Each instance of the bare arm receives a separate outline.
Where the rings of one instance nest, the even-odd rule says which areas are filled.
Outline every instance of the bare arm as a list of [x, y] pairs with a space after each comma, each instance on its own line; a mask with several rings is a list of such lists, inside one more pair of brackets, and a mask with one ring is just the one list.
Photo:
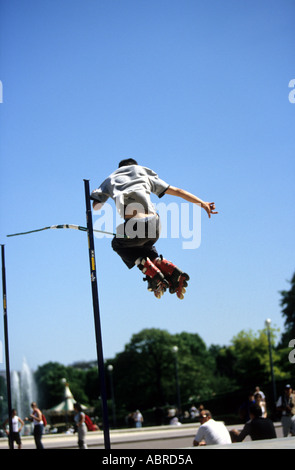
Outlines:
[[20, 427], [18, 431], [20, 432], [22, 429], [24, 425], [24, 424], [23, 420], [19, 417], [18, 418], [18, 422], [20, 423]]
[[193, 446], [205, 446], [206, 444], [205, 440], [199, 441], [194, 440], [193, 442]]
[[41, 422], [42, 420], [42, 414], [40, 410], [39, 409], [35, 409], [33, 413], [31, 414], [30, 415], [31, 418], [37, 421]]
[[85, 421], [85, 415], [84, 413], [80, 413], [80, 418], [78, 423], [77, 424], [78, 427], [82, 425]]
[[179, 197], [189, 202], [202, 205], [200, 206], [205, 209], [210, 219], [211, 215], [211, 214], [215, 214], [219, 213], [213, 210], [215, 210], [215, 204], [214, 202], [208, 203], [210, 202], [205, 202], [196, 196], [182, 189], [171, 186], [168, 186], [170, 187], [166, 190], [166, 194], [167, 194]]

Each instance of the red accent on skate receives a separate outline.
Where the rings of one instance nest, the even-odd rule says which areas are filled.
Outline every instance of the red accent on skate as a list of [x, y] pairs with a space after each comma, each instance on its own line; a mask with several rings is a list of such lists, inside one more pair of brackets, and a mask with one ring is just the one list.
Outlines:
[[161, 257], [162, 258], [156, 258], [154, 261], [155, 265], [163, 272], [161, 273], [171, 276], [173, 272], [176, 267], [173, 263]]
[[145, 262], [143, 266], [143, 273], [148, 276], [152, 278], [157, 274], [162, 272], [160, 270], [149, 258], [146, 258]]

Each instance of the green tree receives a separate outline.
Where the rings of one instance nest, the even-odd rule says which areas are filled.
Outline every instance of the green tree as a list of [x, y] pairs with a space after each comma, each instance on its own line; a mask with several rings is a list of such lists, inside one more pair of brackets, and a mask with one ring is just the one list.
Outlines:
[[209, 351], [211, 358], [214, 359], [215, 366], [214, 371], [214, 380], [216, 383], [214, 387], [219, 393], [223, 393], [237, 389], [238, 385], [234, 367], [236, 360], [233, 349], [227, 346], [211, 345]]
[[190, 396], [202, 396], [212, 392], [212, 386], [214, 370], [214, 363], [202, 339], [197, 334], [183, 333], [172, 335], [165, 330], [153, 329], [146, 329], [132, 336], [130, 343], [126, 345], [125, 350], [117, 355], [112, 362], [114, 369], [113, 373], [117, 399], [121, 406], [125, 405], [127, 409], [131, 410], [138, 407], [144, 409], [167, 404], [176, 404], [175, 354], [172, 346], [178, 346], [177, 361], [178, 359], [179, 380], [182, 402], [186, 402]]
[[182, 333], [174, 335], [174, 340], [179, 349], [178, 350], [179, 373], [181, 390], [181, 394], [183, 401], [187, 402], [190, 397], [199, 397], [199, 399], [211, 396], [216, 391], [213, 385], [214, 381], [214, 376], [215, 362], [204, 342], [198, 334], [194, 334], [183, 332]]
[[167, 399], [167, 383], [171, 374], [172, 347], [173, 345], [171, 335], [166, 331], [154, 329], [146, 329], [132, 336], [130, 343], [126, 345], [125, 350], [116, 356], [114, 363], [114, 379], [119, 389], [119, 396], [129, 409], [133, 409], [138, 407], [145, 408], [165, 403]]
[[[255, 333], [251, 330], [247, 331], [242, 331], [232, 339], [230, 349], [231, 355], [234, 359], [232, 367], [233, 367], [233, 373], [236, 379], [237, 383], [240, 387], [248, 387], [250, 389], [255, 385], [269, 382], [271, 373], [270, 369], [269, 348], [267, 330], [263, 329]], [[281, 369], [279, 364], [280, 358], [280, 354], [275, 348], [276, 329], [271, 328], [271, 338], [274, 373], [276, 379], [285, 378], [285, 373]]]
[[87, 368], [89, 369], [85, 371], [85, 388], [84, 390], [88, 400], [88, 403], [92, 406], [97, 406], [98, 404], [98, 398], [100, 394], [100, 385], [99, 380], [98, 369], [97, 364], [95, 367]]
[[35, 377], [38, 388], [39, 395], [39, 399], [38, 399], [40, 407], [48, 409], [56, 405], [63, 400], [64, 394], [64, 388], [61, 379], [66, 377], [66, 367], [60, 363], [54, 362], [50, 362], [38, 367], [35, 373]]
[[295, 272], [290, 282], [291, 286], [290, 290], [288, 291], [285, 290], [280, 292], [282, 296], [281, 302], [281, 306], [284, 307], [282, 311], [283, 317], [285, 317], [285, 323], [286, 331], [282, 334], [281, 345], [287, 347], [290, 340], [295, 338]]
[[38, 367], [35, 373], [35, 378], [38, 386], [39, 396], [39, 404], [41, 408], [48, 409], [56, 405], [64, 399], [64, 386], [62, 379], [66, 379], [70, 385], [71, 390], [76, 400], [82, 403], [88, 404], [88, 398], [85, 392], [86, 384], [86, 371], [69, 366], [65, 366], [56, 362], [50, 362]]
[[[172, 335], [168, 331], [152, 328], [143, 330], [133, 336], [122, 352], [106, 362], [107, 396], [111, 401], [111, 393], [107, 366], [112, 363], [113, 369], [112, 373], [117, 411], [122, 416], [137, 408], [144, 410], [150, 409], [156, 406], [177, 405], [175, 362], [177, 357], [179, 384], [182, 404], [190, 402], [191, 399], [198, 402], [205, 402], [217, 395], [235, 391], [240, 388], [248, 391], [256, 385], [262, 385], [270, 382], [270, 367], [267, 329], [256, 332], [251, 331], [242, 331], [233, 338], [229, 346], [213, 345], [208, 349], [199, 335], [185, 332]], [[66, 378], [75, 398], [82, 403], [98, 407], [99, 412], [99, 396], [100, 392], [98, 371], [94, 361], [90, 363], [77, 363], [72, 366], [66, 366], [52, 361], [39, 367], [35, 374], [39, 388], [39, 405], [45, 409], [51, 408], [64, 399], [64, 389], [61, 378]], [[292, 366], [288, 360], [289, 349], [275, 347], [277, 329], [271, 328], [271, 337], [275, 380], [290, 379]], [[173, 350], [173, 346], [177, 346], [177, 356]]]

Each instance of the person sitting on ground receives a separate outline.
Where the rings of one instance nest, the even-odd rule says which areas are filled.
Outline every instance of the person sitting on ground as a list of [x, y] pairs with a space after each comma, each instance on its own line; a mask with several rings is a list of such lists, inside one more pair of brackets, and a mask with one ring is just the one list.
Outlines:
[[232, 441], [229, 433], [226, 427], [222, 422], [218, 422], [213, 419], [210, 410], [202, 410], [200, 414], [200, 419], [201, 425], [198, 430], [194, 439], [193, 444], [195, 446], [207, 445], [226, 444], [230, 444]]
[[250, 421], [247, 422], [241, 432], [235, 429], [231, 431], [231, 434], [233, 442], [239, 442], [243, 441], [248, 434], [252, 440], [257, 440], [277, 438], [276, 433], [273, 422], [268, 418], [263, 418], [261, 407], [255, 403], [250, 406], [249, 410], [250, 416]]

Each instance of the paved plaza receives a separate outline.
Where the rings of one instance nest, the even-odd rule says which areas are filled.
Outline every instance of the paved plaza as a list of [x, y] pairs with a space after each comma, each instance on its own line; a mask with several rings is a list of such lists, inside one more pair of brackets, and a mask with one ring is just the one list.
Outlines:
[[[275, 423], [277, 439], [253, 441], [248, 437], [241, 443], [237, 443], [220, 446], [210, 446], [192, 447], [193, 439], [196, 433], [199, 424], [188, 424], [180, 426], [164, 426], [135, 429], [110, 430], [111, 449], [143, 449], [147, 450], [158, 449], [174, 450], [179, 449], [203, 450], [212, 449], [295, 449], [295, 437], [283, 438], [280, 423]], [[48, 434], [43, 436], [43, 444], [45, 449], [77, 449], [77, 434]], [[102, 431], [87, 432], [86, 442], [89, 449], [104, 449], [104, 436]], [[34, 440], [32, 436], [26, 436], [22, 438], [23, 449], [35, 449]], [[0, 450], [8, 448], [7, 438], [0, 438]], [[235, 428], [240, 430], [243, 426], [232, 425], [227, 427], [229, 430]]]

